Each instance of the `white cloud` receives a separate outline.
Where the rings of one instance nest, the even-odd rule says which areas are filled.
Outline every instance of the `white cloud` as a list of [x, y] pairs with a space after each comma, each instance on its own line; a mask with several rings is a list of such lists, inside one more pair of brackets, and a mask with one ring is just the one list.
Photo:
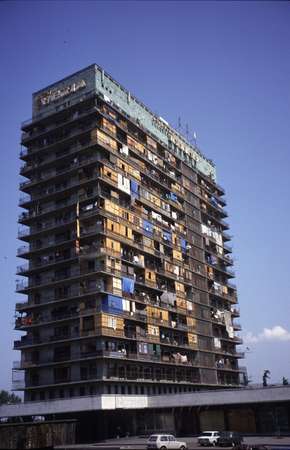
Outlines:
[[260, 342], [273, 341], [290, 341], [290, 332], [286, 330], [286, 329], [279, 325], [277, 325], [270, 328], [264, 328], [262, 332], [256, 335], [251, 332], [247, 332], [244, 337], [244, 343], [247, 344], [251, 344]]

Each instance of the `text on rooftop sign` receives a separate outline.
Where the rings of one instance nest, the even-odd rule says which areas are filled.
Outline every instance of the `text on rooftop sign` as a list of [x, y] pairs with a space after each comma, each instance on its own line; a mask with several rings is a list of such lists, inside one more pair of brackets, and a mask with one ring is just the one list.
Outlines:
[[77, 91], [86, 87], [86, 81], [82, 79], [82, 80], [73, 83], [69, 85], [62, 88], [47, 91], [39, 96], [38, 101], [41, 107], [42, 106], [46, 106], [50, 104], [50, 103], [58, 100], [61, 98], [73, 93], [77, 92]]

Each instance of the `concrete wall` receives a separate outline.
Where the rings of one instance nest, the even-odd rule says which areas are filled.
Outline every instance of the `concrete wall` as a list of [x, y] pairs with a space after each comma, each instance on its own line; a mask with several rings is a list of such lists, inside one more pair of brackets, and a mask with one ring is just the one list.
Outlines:
[[282, 386], [262, 388], [251, 388], [227, 390], [202, 391], [190, 393], [155, 396], [140, 395], [136, 396], [132, 395], [104, 395], [54, 400], [39, 402], [28, 402], [15, 405], [4, 405], [0, 407], [0, 417], [5, 417], [53, 414], [82, 411], [108, 410], [123, 409], [135, 409], [152, 408], [150, 409], [181, 407], [211, 406], [261, 403], [282, 402], [290, 402], [290, 385], [288, 386]]

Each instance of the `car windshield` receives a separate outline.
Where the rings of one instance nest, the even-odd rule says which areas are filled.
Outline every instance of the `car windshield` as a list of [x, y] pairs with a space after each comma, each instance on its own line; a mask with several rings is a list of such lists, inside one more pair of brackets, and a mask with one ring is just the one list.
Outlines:
[[204, 432], [200, 435], [203, 437], [208, 437], [212, 436], [212, 433], [210, 432]]
[[158, 441], [157, 440], [157, 436], [150, 436], [149, 439], [149, 441], [154, 442]]

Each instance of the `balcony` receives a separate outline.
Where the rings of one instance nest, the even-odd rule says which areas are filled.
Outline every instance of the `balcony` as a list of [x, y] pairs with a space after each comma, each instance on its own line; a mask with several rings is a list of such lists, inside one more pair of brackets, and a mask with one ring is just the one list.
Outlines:
[[[49, 120], [51, 119], [52, 115], [47, 116], [47, 115], [40, 113], [29, 119], [22, 122], [21, 127], [23, 130], [36, 123], [37, 122], [41, 121], [44, 119]], [[95, 91], [94, 90], [83, 94], [77, 95], [74, 96], [74, 104], [70, 107], [75, 107], [81, 104], [81, 105], [86, 101], [90, 99], [93, 99], [96, 95]], [[67, 106], [65, 109], [66, 110], [60, 108], [66, 104], [65, 103], [61, 105], [59, 110], [53, 114], [53, 116], [57, 115], [57, 116], [61, 115], [63, 112], [68, 110]], [[79, 100], [79, 102], [78, 103], [75, 101]]]
[[36, 252], [34, 253], [41, 252], [51, 249], [56, 246], [60, 247], [65, 244], [74, 241], [76, 238], [76, 234], [72, 232], [72, 235], [64, 240], [60, 241], [55, 239], [48, 241], [42, 245], [30, 244], [32, 245], [26, 245], [22, 246], [17, 249], [17, 256], [24, 258], [26, 258], [27, 257], [29, 253]]
[[[75, 138], [75, 137], [91, 131], [95, 128], [97, 127], [97, 122], [95, 121], [93, 122], [92, 122], [88, 125], [78, 128], [74, 128], [69, 132], [66, 134], [60, 135], [51, 142], [47, 141], [44, 142], [43, 145], [38, 145], [38, 146], [34, 148], [30, 148], [28, 154], [31, 155], [36, 153], [40, 151], [45, 152], [46, 150], [50, 150], [57, 146], [61, 146], [63, 144], [68, 140]], [[27, 155], [22, 155], [22, 157], [26, 156]]]
[[240, 370], [236, 362], [230, 363], [228, 363], [220, 361], [216, 361], [216, 367], [218, 370], [225, 371], [229, 371], [240, 372]]
[[[71, 278], [78, 277], [82, 274], [80, 270], [79, 268], [75, 268], [70, 271], [66, 276], [59, 277], [54, 275], [41, 277], [40, 279], [36, 281], [31, 280], [17, 280], [16, 283], [16, 292], [20, 292], [20, 293], [27, 290], [31, 288], [43, 286], [54, 283], [60, 283]], [[88, 273], [90, 272], [88, 272], [83, 274], [84, 275]]]
[[60, 334], [41, 337], [30, 336], [28, 335], [22, 336], [20, 340], [14, 341], [14, 349], [18, 349], [55, 343], [62, 341], [75, 340], [85, 337], [91, 337], [108, 336], [116, 338], [122, 338], [128, 340], [137, 340], [152, 343], [157, 343], [169, 347], [182, 348], [192, 350], [197, 350], [197, 344], [194, 345], [185, 341], [180, 339], [180, 336], [166, 336], [152, 335], [145, 331], [138, 333], [137, 332], [124, 329], [117, 329], [102, 326], [95, 329], [75, 331], [70, 331], [64, 334]]
[[[219, 262], [214, 262], [208, 258], [206, 258], [206, 264], [210, 266], [214, 269], [222, 272], [227, 275], [231, 277], [235, 277], [235, 273], [234, 271], [229, 269], [224, 263], [224, 265]], [[211, 279], [213, 279], [213, 277], [208, 277]]]
[[[48, 125], [43, 129], [36, 132], [31, 133], [23, 131], [21, 138], [23, 143], [34, 139], [63, 127], [64, 126], [74, 123], [74, 122], [83, 118], [90, 114], [91, 114], [97, 111], [97, 107], [95, 106], [85, 110], [79, 114], [77, 111], [70, 116], [67, 120], [65, 120], [58, 124], [54, 123], [53, 125]], [[93, 98], [93, 95], [91, 95], [91, 98]], [[34, 119], [31, 119], [31, 123], [32, 121]]]
[[17, 256], [21, 256], [29, 252], [29, 246], [25, 245], [22, 246], [17, 249]]
[[234, 290], [238, 289], [237, 288], [236, 284], [232, 283], [227, 280], [226, 285], [230, 288]]
[[214, 348], [213, 352], [217, 354], [219, 354], [230, 357], [234, 357], [239, 359], [239, 358], [243, 359], [245, 357], [245, 353], [240, 351], [225, 349], [221, 348], [221, 349]]
[[223, 234], [224, 241], [228, 241], [232, 240], [233, 236], [228, 234], [229, 233], [227, 233], [223, 231], [222, 235]]
[[[66, 174], [68, 174], [73, 171], [77, 170], [90, 164], [98, 161], [99, 159], [98, 155], [88, 158], [84, 160], [80, 161], [74, 161], [68, 166], [62, 169], [53, 169], [37, 177], [20, 183], [20, 190], [24, 190], [32, 186], [49, 180], [54, 178], [61, 177]], [[90, 145], [88, 143], [86, 147]]]
[[38, 170], [47, 165], [56, 163], [69, 156], [72, 156], [83, 150], [88, 149], [93, 146], [97, 144], [96, 139], [92, 139], [87, 142], [82, 144], [78, 143], [76, 144], [72, 144], [64, 149], [62, 153], [58, 157], [53, 154], [49, 155], [45, 160], [37, 164], [24, 164], [20, 170], [20, 174], [27, 177], [29, 172], [35, 169], [39, 169]]
[[21, 223], [29, 222], [32, 219], [34, 219], [38, 217], [43, 216], [51, 212], [57, 212], [63, 209], [76, 205], [77, 201], [77, 197], [74, 198], [60, 205], [51, 206], [46, 208], [44, 208], [38, 211], [30, 211], [22, 212], [18, 217], [18, 222]]
[[[26, 195], [22, 196], [18, 206], [27, 207], [29, 203], [30, 205], [40, 200], [45, 201], [51, 200], [56, 197], [58, 197], [58, 194], [67, 193], [65, 194], [73, 193], [74, 188], [82, 188], [85, 184], [96, 180], [99, 174], [96, 169], [95, 172], [91, 177], [84, 177], [80, 180], [75, 181], [70, 183], [64, 187], [57, 187], [55, 186], [47, 188], [45, 192], [37, 195], [33, 195], [33, 197]], [[85, 200], [91, 197], [93, 198], [97, 194], [93, 192], [90, 197], [83, 195], [85, 194], [79, 196], [79, 200]]]
[[[61, 304], [61, 303], [70, 301], [92, 295], [105, 292], [105, 288], [102, 286], [95, 286], [91, 287], [84, 287], [77, 289], [71, 289], [69, 293], [63, 297], [55, 298], [55, 296], [45, 298], [40, 304], [39, 302], [25, 301], [16, 303], [16, 311], [20, 311], [22, 312], [30, 310], [46, 308], [48, 306], [52, 306], [56, 304]], [[110, 293], [114, 294], [111, 291]]]
[[[102, 311], [101, 307], [96, 308], [90, 308], [84, 309], [77, 311], [68, 311], [61, 314], [53, 314], [48, 312], [40, 313], [34, 316], [33, 315], [29, 315], [25, 317], [20, 317], [16, 318], [15, 325], [15, 329], [24, 330], [36, 326], [51, 324], [55, 324], [57, 322], [63, 322], [78, 319], [85, 316], [103, 312], [104, 314], [108, 311]], [[139, 311], [135, 312], [130, 312], [119, 310], [110, 311], [117, 316], [123, 317], [130, 320], [144, 323], [147, 319], [146, 310], [144, 313]]]
[[59, 263], [71, 261], [77, 257], [78, 257], [78, 253], [74, 250], [73, 249], [70, 251], [70, 255], [54, 257], [43, 257], [43, 260], [37, 263], [32, 261], [29, 262], [19, 266], [17, 266], [17, 272], [15, 272], [19, 275], [23, 275], [34, 270], [36, 270], [40, 268], [44, 268], [57, 265]]
[[20, 239], [26, 237], [30, 235], [30, 229], [28, 228], [19, 228], [18, 231], [18, 238]]
[[232, 306], [231, 309], [232, 315], [236, 317], [239, 317], [240, 315], [240, 309], [237, 307]]
[[209, 293], [212, 295], [220, 297], [228, 300], [234, 303], [238, 302], [237, 301], [237, 297], [236, 293], [226, 293], [222, 288], [220, 289], [214, 289], [213, 287], [209, 289]]
[[234, 330], [239, 331], [243, 330], [242, 329], [242, 327], [240, 323], [235, 321], [233, 321], [233, 326]]
[[49, 220], [46, 222], [42, 222], [41, 227], [19, 228], [18, 233], [18, 238], [20, 239], [26, 237], [33, 236], [33, 235], [42, 233], [44, 231], [49, 231], [55, 229], [53, 228], [58, 228], [64, 225], [70, 224], [74, 221], [75, 223], [76, 218], [74, 217], [69, 217], [68, 219], [56, 220], [58, 221], [53, 220]]
[[22, 302], [16, 302], [15, 308], [17, 312], [18, 311], [25, 310], [25, 309], [28, 305], [28, 304], [27, 300], [23, 300]]

